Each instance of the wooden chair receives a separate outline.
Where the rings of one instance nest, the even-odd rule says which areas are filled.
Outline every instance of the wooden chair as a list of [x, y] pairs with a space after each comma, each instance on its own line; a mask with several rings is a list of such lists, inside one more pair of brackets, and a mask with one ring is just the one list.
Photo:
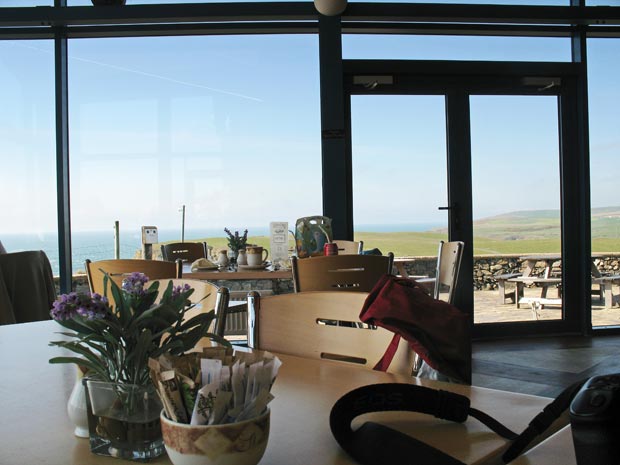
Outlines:
[[201, 258], [208, 258], [208, 248], [206, 242], [178, 242], [176, 243], [162, 244], [161, 247], [162, 260], [173, 262], [180, 258], [184, 262], [188, 262], [190, 263]]
[[114, 303], [109, 288], [105, 290], [103, 285], [105, 273], [108, 273], [111, 279], [120, 287], [124, 278], [132, 272], [142, 272], [152, 280], [169, 278], [167, 279], [181, 278], [182, 274], [182, 264], [181, 260], [175, 262], [135, 259], [120, 259], [104, 260], [93, 262], [88, 259], [85, 262], [89, 286], [91, 292], [95, 292], [107, 296], [111, 303]]
[[357, 254], [361, 254], [363, 249], [363, 241], [334, 240], [332, 242], [337, 244], [338, 248], [338, 255], [346, 255], [351, 254], [355, 255]]
[[334, 291], [369, 292], [383, 275], [391, 273], [394, 257], [390, 251], [387, 256], [373, 255], [340, 255], [311, 257], [303, 259], [292, 257], [291, 261], [292, 265], [293, 281], [295, 292], [317, 291]]
[[[393, 333], [380, 327], [358, 327], [360, 311], [368, 294], [361, 292], [306, 292], [294, 294], [284, 294], [261, 297], [258, 292], [253, 291], [248, 294], [248, 347], [255, 348], [315, 359], [332, 360], [337, 362], [354, 364], [371, 369], [380, 360], [393, 337]], [[411, 375], [413, 363], [413, 353], [402, 339], [388, 371]], [[333, 324], [342, 322], [346, 324]]]
[[433, 278], [423, 278], [415, 280], [419, 283], [431, 285], [433, 290], [432, 294], [435, 299], [439, 299], [442, 294], [447, 294], [443, 300], [449, 303], [453, 303], [454, 291], [457, 283], [463, 251], [464, 245], [463, 241], [456, 241], [448, 242], [440, 241], [439, 246], [436, 270], [436, 276]]
[[[220, 336], [224, 337], [224, 331], [230, 298], [230, 294], [228, 288], [218, 286], [209, 282], [193, 279], [164, 279], [152, 280], [160, 283], [160, 297], [166, 289], [170, 281], [176, 286], [190, 285], [195, 290], [190, 297], [190, 302], [197, 305], [185, 314], [185, 321], [203, 312], [208, 312], [215, 309], [216, 320], [215, 324], [211, 331]], [[146, 283], [148, 286], [151, 281]]]
[[[464, 245], [463, 241], [456, 241], [448, 242], [440, 241], [439, 245], [436, 272], [435, 278], [424, 278], [415, 280], [419, 283], [424, 284], [429, 284], [433, 286], [432, 296], [436, 299], [440, 299], [443, 293], [445, 302], [452, 303], [454, 299], [454, 291], [457, 285]], [[442, 374], [431, 368], [430, 368], [416, 352], [413, 372], [415, 376], [448, 381]]]

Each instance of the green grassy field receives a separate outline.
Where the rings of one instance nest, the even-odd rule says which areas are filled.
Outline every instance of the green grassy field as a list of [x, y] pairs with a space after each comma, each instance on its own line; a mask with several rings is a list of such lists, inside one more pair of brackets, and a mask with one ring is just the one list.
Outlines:
[[[474, 255], [546, 253], [560, 253], [560, 221], [558, 211], [550, 210], [514, 212], [474, 221]], [[438, 240], [447, 240], [447, 232], [438, 230], [425, 232], [356, 232], [355, 239], [364, 241], [364, 250], [378, 248], [382, 253], [393, 252], [396, 257], [409, 256], [436, 256]], [[612, 252], [620, 252], [620, 206], [592, 209], [592, 253]], [[265, 236], [250, 236], [248, 242], [269, 248], [269, 238]], [[203, 239], [210, 245], [219, 248], [226, 247], [226, 239], [221, 237]], [[289, 244], [289, 248], [293, 247], [292, 239]]]
[[[361, 232], [356, 234], [355, 239], [364, 241], [364, 250], [378, 248], [382, 253], [393, 252], [396, 257], [408, 256], [437, 256], [437, 247], [439, 240], [446, 240], [446, 235], [442, 233], [424, 232], [370, 233]], [[479, 237], [475, 239], [474, 250], [474, 255], [481, 255], [547, 253], [560, 253], [560, 239], [532, 239], [510, 240], [496, 240], [483, 237]], [[592, 247], [592, 252], [620, 252], [620, 238], [598, 238], [593, 240]], [[264, 236], [251, 236], [248, 242], [269, 248], [269, 238]], [[222, 248], [226, 246], [226, 240], [222, 238], [205, 238], [208, 244], [217, 248]], [[288, 247], [293, 248], [292, 240]]]

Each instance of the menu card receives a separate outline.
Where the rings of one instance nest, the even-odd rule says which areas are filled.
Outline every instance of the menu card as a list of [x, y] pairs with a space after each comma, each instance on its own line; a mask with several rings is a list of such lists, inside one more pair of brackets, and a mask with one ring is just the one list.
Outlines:
[[270, 255], [272, 262], [277, 269], [287, 263], [288, 257], [288, 222], [270, 222]]

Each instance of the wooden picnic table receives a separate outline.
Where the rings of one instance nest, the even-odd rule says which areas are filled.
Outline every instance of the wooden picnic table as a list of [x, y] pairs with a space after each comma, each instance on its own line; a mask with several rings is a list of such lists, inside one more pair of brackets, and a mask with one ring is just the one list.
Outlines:
[[[552, 275], [552, 268], [554, 263], [562, 260], [562, 256], [559, 254], [540, 254], [538, 255], [531, 255], [520, 257], [523, 262], [524, 268], [522, 276], [525, 277], [531, 276], [538, 262], [544, 261], [546, 264], [542, 278], [550, 278]], [[591, 254], [591, 272], [593, 277], [601, 277], [601, 273], [596, 265], [595, 260], [602, 257], [602, 254]]]
[[523, 261], [523, 272], [522, 277], [530, 277], [532, 274], [538, 262], [544, 261], [546, 265], [542, 277], [546, 279], [551, 277], [551, 273], [553, 264], [558, 261], [561, 261], [562, 257], [558, 254], [542, 254], [538, 255], [530, 255], [519, 258]]
[[[532, 276], [521, 276], [508, 279], [508, 282], [514, 283], [516, 288], [515, 291], [517, 298], [515, 298], [515, 303], [518, 309], [521, 303], [531, 303], [531, 300], [536, 300], [539, 298], [529, 299], [524, 298], [524, 287], [527, 285], [536, 285], [541, 287], [541, 291], [540, 300], [546, 301], [541, 305], [548, 304], [554, 304], [561, 305], [561, 288], [562, 278], [548, 278]], [[557, 287], [557, 299], [547, 299], [547, 295], [549, 287]]]
[[[518, 309], [521, 303], [536, 303], [540, 305], [561, 305], [561, 288], [562, 280], [560, 276], [552, 276], [552, 270], [553, 264], [562, 260], [561, 254], [539, 254], [520, 257], [523, 262], [523, 273], [519, 276], [505, 276], [503, 280], [502, 285], [506, 282], [510, 282], [515, 284], [515, 303]], [[612, 291], [613, 285], [620, 285], [620, 275], [608, 276], [603, 277], [594, 260], [603, 256], [602, 254], [591, 254], [591, 265], [592, 283], [600, 286], [598, 292], [604, 303], [605, 307], [610, 308], [614, 303], [614, 299]], [[524, 298], [523, 291], [524, 286], [533, 284], [542, 288], [540, 298]], [[533, 276], [534, 269], [539, 262], [545, 262], [545, 268], [542, 276]], [[547, 294], [548, 288], [552, 286], [558, 287], [558, 292], [557, 299], [548, 299]], [[505, 289], [501, 289], [503, 297], [506, 295]]]

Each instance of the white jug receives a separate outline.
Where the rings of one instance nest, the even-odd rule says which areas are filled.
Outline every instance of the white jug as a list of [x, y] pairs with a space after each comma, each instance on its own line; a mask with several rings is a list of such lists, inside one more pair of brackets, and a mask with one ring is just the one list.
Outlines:
[[229, 264], [229, 259], [226, 250], [221, 250], [217, 262], [218, 266], [224, 268], [228, 266]]
[[244, 249], [240, 249], [238, 252], [237, 261], [237, 265], [241, 265], [244, 266], [248, 264], [247, 259], [246, 250]]

